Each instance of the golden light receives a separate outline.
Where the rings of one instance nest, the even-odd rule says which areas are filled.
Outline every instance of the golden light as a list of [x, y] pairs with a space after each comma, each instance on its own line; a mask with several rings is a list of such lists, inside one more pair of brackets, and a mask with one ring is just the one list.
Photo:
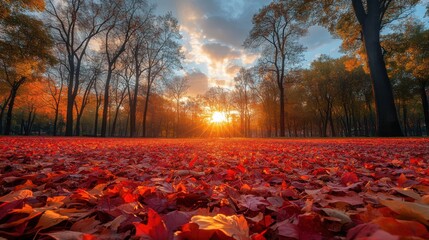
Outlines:
[[217, 124], [224, 123], [228, 122], [228, 119], [225, 113], [223, 112], [216, 111], [212, 113], [210, 120], [211, 123], [215, 123]]

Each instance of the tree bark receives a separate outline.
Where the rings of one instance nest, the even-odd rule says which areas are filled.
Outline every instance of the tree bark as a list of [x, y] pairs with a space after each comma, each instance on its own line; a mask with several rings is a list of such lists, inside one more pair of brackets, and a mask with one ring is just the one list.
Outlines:
[[17, 88], [16, 90], [14, 86], [11, 91], [11, 97], [8, 105], [8, 109], [6, 117], [5, 134], [6, 135], [10, 135], [11, 132], [12, 118], [14, 104], [17, 92]]
[[58, 120], [59, 110], [57, 105], [57, 109], [56, 107], [55, 112], [54, 122], [53, 131], [53, 136], [57, 136], [57, 132]]
[[108, 75], [107, 76], [106, 81], [106, 85], [104, 91], [104, 98], [103, 109], [102, 120], [101, 133], [101, 137], [106, 137], [107, 133], [107, 121], [108, 113], [109, 97], [110, 83], [112, 75], [112, 66], [109, 65]]
[[284, 101], [285, 97], [284, 91], [284, 87], [279, 87], [280, 101], [280, 124], [280, 132], [279, 136], [281, 137], [285, 137], [285, 105]]
[[11, 131], [12, 120], [13, 110], [15, 99], [19, 88], [26, 80], [26, 78], [24, 77], [20, 77], [22, 78], [18, 81], [14, 82], [11, 89], [10, 98], [8, 106], [8, 109], [6, 117], [5, 134], [6, 135], [10, 135]]
[[146, 93], [145, 106], [144, 105], [143, 121], [143, 137], [146, 137], [146, 132], [147, 116], [148, 107], [149, 101], [150, 91], [150, 87], [149, 85]]
[[70, 54], [69, 53], [69, 58], [68, 60], [70, 69], [69, 70], [68, 88], [67, 93], [67, 100], [66, 121], [66, 129], [65, 136], [72, 136], [73, 134], [73, 109], [75, 100], [73, 92], [73, 89], [75, 77], [75, 69], [74, 56]]
[[380, 43], [380, 39], [381, 19], [380, 21], [381, 11], [379, 1], [368, 1], [367, 12], [366, 12], [361, 0], [353, 0], [352, 3], [357, 18], [362, 28], [364, 43], [368, 60], [368, 64], [372, 81], [373, 91], [375, 99], [376, 113], [377, 122], [376, 127], [377, 135], [381, 137], [392, 137], [403, 136], [398, 118], [391, 85], [387, 72], [385, 63]]
[[426, 82], [422, 82], [420, 86], [420, 92], [423, 109], [425, 122], [426, 128], [426, 135], [429, 136], [429, 107], [428, 98], [426, 92], [426, 88], [427, 82], [425, 81]]

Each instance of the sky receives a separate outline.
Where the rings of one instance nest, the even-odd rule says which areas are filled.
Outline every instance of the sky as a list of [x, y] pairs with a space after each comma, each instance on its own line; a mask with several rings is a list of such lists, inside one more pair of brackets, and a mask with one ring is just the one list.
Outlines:
[[[170, 10], [179, 21], [183, 38], [183, 48], [185, 55], [184, 68], [182, 72], [187, 74], [190, 86], [188, 93], [192, 95], [202, 94], [212, 86], [233, 87], [233, 79], [241, 67], [249, 67], [256, 63], [258, 55], [245, 49], [242, 45], [252, 27], [252, 17], [264, 6], [270, 3], [270, 0], [157, 0], [157, 14], [164, 14]], [[302, 67], [308, 67], [313, 60], [324, 54], [334, 57], [341, 56], [340, 50], [341, 40], [333, 38], [327, 30], [319, 26], [314, 26], [309, 28], [308, 34], [299, 41], [306, 47]], [[424, 16], [424, 11], [420, 10], [419, 14]]]

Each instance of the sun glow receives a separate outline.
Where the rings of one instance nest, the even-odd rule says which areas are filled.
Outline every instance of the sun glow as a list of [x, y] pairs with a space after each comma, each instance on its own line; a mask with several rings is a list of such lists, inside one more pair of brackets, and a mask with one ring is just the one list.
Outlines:
[[210, 120], [211, 123], [215, 123], [217, 124], [224, 123], [228, 122], [228, 119], [225, 113], [223, 112], [216, 111], [212, 113]]

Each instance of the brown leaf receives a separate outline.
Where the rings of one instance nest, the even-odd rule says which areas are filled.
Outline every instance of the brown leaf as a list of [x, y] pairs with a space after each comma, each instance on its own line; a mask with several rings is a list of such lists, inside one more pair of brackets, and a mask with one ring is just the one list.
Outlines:
[[2, 197], [0, 197], [0, 202], [10, 202], [14, 201], [31, 197], [33, 197], [33, 192], [30, 190], [24, 189], [22, 190], [14, 191]]
[[427, 205], [422, 204], [418, 203], [406, 202], [391, 200], [380, 200], [380, 203], [391, 209], [393, 211], [397, 213], [403, 218], [405, 219], [416, 220], [426, 225], [427, 226], [429, 226], [429, 206]]

